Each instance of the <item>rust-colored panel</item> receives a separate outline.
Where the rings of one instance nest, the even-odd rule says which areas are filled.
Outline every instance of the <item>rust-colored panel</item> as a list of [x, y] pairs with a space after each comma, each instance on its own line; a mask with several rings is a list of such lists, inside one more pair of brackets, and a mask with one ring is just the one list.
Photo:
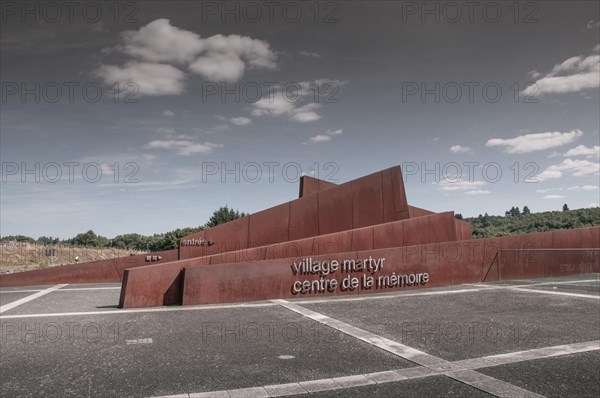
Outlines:
[[471, 224], [465, 221], [461, 220], [455, 220], [456, 229], [457, 233], [457, 239], [460, 240], [465, 240], [472, 239], [472, 231]]
[[196, 266], [207, 266], [207, 258], [193, 258], [166, 263], [134, 268], [125, 270], [122, 286], [119, 307], [124, 308], [147, 307], [157, 306], [181, 304], [181, 289], [182, 285], [181, 272], [184, 267], [193, 265]]
[[319, 235], [318, 199], [318, 195], [310, 195], [294, 201], [290, 202], [290, 215], [289, 236], [289, 240], [295, 240]]
[[369, 250], [373, 249], [373, 226], [357, 229], [352, 230], [351, 246], [350, 251], [360, 251]]
[[445, 212], [434, 215], [427, 216], [430, 222], [429, 226], [430, 230], [428, 242], [434, 243], [458, 240], [454, 215], [454, 212]]
[[410, 218], [414, 218], [435, 214], [437, 213], [428, 210], [413, 206], [408, 205], [409, 214]]
[[582, 240], [581, 244], [583, 248], [600, 248], [600, 227], [594, 227], [590, 228], [585, 228], [581, 230]]
[[403, 245], [407, 246], [425, 244], [430, 242], [430, 226], [429, 224], [431, 216], [426, 216], [417, 218], [405, 220], [404, 224], [403, 239]]
[[394, 190], [394, 185], [392, 181], [392, 169], [387, 169], [380, 172], [383, 200], [383, 222], [386, 223], [396, 221], [395, 199]]
[[[206, 247], [200, 245], [200, 242], [205, 240], [205, 231], [200, 231], [198, 232], [180, 239], [179, 241], [180, 253], [180, 259], [184, 259], [203, 256], [206, 255]], [[189, 242], [191, 244], [186, 244], [185, 242]]]
[[301, 198], [318, 192], [327, 189], [337, 186], [337, 184], [322, 180], [313, 177], [307, 176], [302, 176], [300, 179], [300, 188], [299, 197]]
[[249, 247], [255, 247], [288, 241], [290, 205], [290, 203], [287, 203], [250, 215], [249, 238]]
[[479, 240], [470, 240], [440, 243], [439, 245], [441, 253], [442, 261], [452, 264], [452, 273], [453, 281], [457, 284], [468, 283], [464, 281], [472, 281], [469, 283], [474, 283], [482, 281], [484, 276], [483, 272], [485, 267], [483, 256], [484, 241], [480, 239]]
[[572, 250], [564, 249], [546, 249], [548, 250], [530, 251], [526, 256], [511, 250], [503, 251], [499, 253], [498, 260], [500, 279], [524, 279], [546, 277], [560, 277], [568, 275], [579, 274], [594, 273], [598, 272], [598, 251], [588, 251], [576, 249]]
[[384, 208], [382, 186], [382, 173], [376, 173], [371, 175], [351, 181], [353, 216], [353, 228], [359, 228], [384, 223], [384, 216], [383, 218]]
[[[114, 265], [119, 275], [119, 280], [122, 280], [125, 269], [169, 262], [178, 260], [178, 249], [172, 249], [172, 250], [153, 252], [145, 254], [125, 257], [120, 257], [115, 259]], [[146, 261], [148, 256], [150, 256], [150, 261]]]
[[373, 231], [374, 233], [374, 249], [386, 248], [393, 247], [398, 247], [403, 245], [403, 225], [404, 221], [396, 221], [375, 226]]
[[205, 246], [205, 250], [206, 255], [211, 255], [244, 249], [248, 247], [248, 232], [249, 216], [246, 216], [227, 223], [205, 230], [205, 240], [214, 242], [214, 244], [210, 246]]
[[352, 219], [352, 195], [351, 184], [345, 183], [333, 189], [326, 190], [318, 193], [319, 213], [319, 231], [321, 235], [352, 229], [353, 222]]
[[[295, 281], [310, 281], [319, 280], [313, 275], [296, 275], [292, 272], [293, 260], [285, 259], [243, 264], [224, 264], [219, 266], [195, 267], [186, 267], [184, 276], [183, 304], [202, 304], [252, 301], [279, 298], [300, 298], [339, 295], [354, 295], [362, 293], [378, 293], [389, 291], [448, 285], [453, 283], [451, 264], [431, 260], [425, 261], [407, 262], [402, 252], [407, 248], [393, 248], [359, 252], [339, 253], [333, 257], [342, 265], [345, 260], [372, 259], [379, 262], [384, 257], [383, 268], [376, 273], [359, 270], [352, 272], [341, 272], [341, 268], [336, 273], [328, 275], [326, 279], [335, 279], [339, 285], [347, 278], [358, 278], [358, 288], [342, 290], [338, 287], [334, 292], [294, 293], [292, 289]], [[393, 275], [412, 275], [429, 273], [430, 280], [427, 284], [409, 283], [394, 287], [385, 287], [385, 283], [389, 283], [389, 277]], [[363, 283], [363, 278], [373, 276], [373, 286], [367, 289]], [[327, 257], [319, 256], [313, 260], [320, 260]], [[472, 275], [468, 280], [474, 280]]]
[[393, 187], [394, 197], [395, 219], [397, 220], [406, 219], [410, 217], [404, 184], [404, 183], [400, 167], [396, 165], [396, 167], [391, 168], [391, 175]]
[[115, 266], [116, 259], [108, 259], [94, 262], [61, 266], [10, 274], [0, 275], [0, 287], [42, 285], [67, 283], [118, 282], [121, 280], [119, 275]]
[[314, 250], [316, 254], [323, 255], [328, 255], [334, 253], [340, 253], [352, 251], [352, 230], [349, 231], [346, 231], [319, 236], [314, 239]]
[[572, 229], [570, 230], [559, 230], [553, 231], [553, 239], [552, 246], [555, 248], [577, 248], [581, 247], [582, 240], [582, 236], [581, 229]]
[[[95, 261], [91, 262], [52, 267], [43, 269], [5, 275], [0, 276], [0, 287], [38, 285], [68, 283], [97, 283], [118, 282], [122, 281], [124, 269], [145, 266], [151, 264], [173, 261], [177, 259], [178, 251], [176, 249], [168, 251], [156, 252], [144, 254]], [[158, 256], [163, 257], [159, 260], [153, 261], [146, 261], [146, 256]]]

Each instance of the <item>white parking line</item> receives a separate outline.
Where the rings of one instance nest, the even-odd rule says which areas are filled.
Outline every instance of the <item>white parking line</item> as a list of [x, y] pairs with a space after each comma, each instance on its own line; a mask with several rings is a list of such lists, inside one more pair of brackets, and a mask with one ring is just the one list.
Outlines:
[[[422, 366], [389, 370], [366, 374], [361, 374], [341, 377], [304, 381], [275, 385], [270, 385], [232, 390], [224, 390], [154, 397], [159, 398], [191, 397], [198, 398], [232, 397], [241, 396], [246, 393], [253, 392], [258, 394], [253, 396], [263, 396], [276, 397], [293, 395], [308, 394], [321, 391], [330, 391], [345, 388], [396, 382], [439, 375], [447, 376], [480, 389], [486, 389], [490, 383], [495, 383], [496, 379], [486, 375], [472, 371], [482, 368], [546, 358], [600, 350], [600, 340], [555, 346], [553, 346], [457, 361], [451, 363], [465, 368], [465, 370], [457, 370], [441, 373]], [[523, 389], [524, 394], [519, 396], [540, 396]], [[506, 392], [510, 397], [510, 392]]]
[[489, 289], [500, 289], [518, 291], [532, 293], [544, 294], [564, 296], [568, 296], [582, 298], [600, 300], [600, 296], [576, 293], [560, 292], [556, 291], [544, 290], [533, 289], [525, 288], [517, 286], [495, 285], [482, 285]]
[[[74, 312], [60, 313], [46, 313], [0, 316], [0, 319], [19, 318], [48, 317], [75, 316], [124, 314], [156, 312], [187, 311], [218, 309], [244, 308], [251, 307], [265, 307], [279, 305], [272, 302], [246, 302], [248, 303], [221, 304], [175, 307], [157, 307], [115, 310], [99, 311]], [[473, 288], [442, 291], [428, 291], [411, 293], [399, 292], [395, 294], [375, 295], [367, 295], [359, 297], [333, 298], [313, 299], [294, 301], [291, 303], [298, 304], [313, 304], [329, 302], [335, 302], [356, 301], [386, 299], [404, 297], [455, 294], [459, 294], [487, 290], [488, 286], [480, 288]], [[59, 291], [69, 291], [77, 289], [73, 288], [71, 289], [62, 289]]]
[[402, 292], [381, 294], [379, 295], [365, 295], [358, 297], [353, 296], [345, 297], [333, 297], [318, 299], [294, 300], [289, 302], [296, 304], [311, 304], [337, 302], [362, 301], [407, 297], [420, 296], [439, 295], [458, 294], [482, 291], [483, 290], [488, 290], [485, 288], [470, 288], [466, 289], [462, 289], [438, 291], [429, 291], [410, 293]]
[[43, 290], [41, 289], [36, 289], [34, 290], [11, 290], [13, 291], [8, 290], [4, 291], [0, 291], [0, 295], [2, 293], [17, 293], [34, 292], [38, 292]]
[[251, 303], [229, 304], [212, 305], [192, 306], [168, 307], [155, 307], [132, 309], [97, 311], [74, 312], [58, 313], [19, 314], [17, 315], [0, 315], [0, 319], [32, 318], [45, 317], [85, 316], [92, 315], [114, 315], [118, 314], [129, 315], [139, 313], [166, 312], [187, 311], [194, 311], [220, 309], [245, 308], [272, 307], [278, 305], [271, 302], [263, 302], [261, 303]]
[[68, 285], [66, 284], [60, 284], [38, 292], [28, 296], [12, 302], [2, 306], [0, 306], [0, 313], [2, 313], [23, 304], [45, 295], [49, 293], [57, 290]]
[[105, 290], [121, 290], [121, 286], [117, 286], [119, 287], [105, 287], [85, 288], [71, 288], [63, 289], [57, 290], [61, 292], [70, 291], [86, 291]]
[[543, 397], [543, 396], [521, 388], [498, 379], [471, 371], [466, 376], [463, 372], [468, 370], [451, 362], [378, 335], [292, 303], [285, 300], [271, 300], [290, 310], [369, 344], [432, 370], [438, 374], [442, 374], [483, 391], [499, 397], [509, 396], [528, 397]]

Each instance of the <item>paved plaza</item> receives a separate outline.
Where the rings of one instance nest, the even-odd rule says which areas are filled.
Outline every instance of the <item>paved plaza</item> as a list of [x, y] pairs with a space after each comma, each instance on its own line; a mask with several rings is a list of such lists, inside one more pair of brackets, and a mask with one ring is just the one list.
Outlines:
[[405, 397], [443, 396], [478, 397], [595, 397], [600, 395], [600, 294], [598, 274], [586, 274], [557, 279], [518, 280], [489, 284], [473, 284], [364, 296], [267, 301], [227, 305], [179, 306], [124, 310], [117, 308], [121, 284], [78, 284], [1, 288], [0, 297], [1, 354], [0, 358], [1, 396], [20, 397], [24, 396], [241, 397], [299, 396], [332, 397], [390, 396]]

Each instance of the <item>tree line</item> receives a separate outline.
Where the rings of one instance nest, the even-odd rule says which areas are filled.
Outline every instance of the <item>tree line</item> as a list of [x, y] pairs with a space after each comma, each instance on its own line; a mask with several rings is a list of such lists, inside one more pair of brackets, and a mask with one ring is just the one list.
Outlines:
[[[472, 227], [473, 238], [494, 237], [555, 230], [600, 226], [600, 207], [572, 210], [565, 204], [562, 211], [553, 211], [534, 213], [525, 205], [521, 211], [518, 207], [513, 207], [505, 212], [505, 216], [491, 216], [486, 213], [477, 217], [465, 218], [460, 214], [455, 214], [456, 218], [469, 222]], [[177, 248], [179, 239], [205, 229], [243, 217], [248, 214], [224, 206], [215, 211], [208, 221], [203, 225], [196, 227], [179, 228], [162, 234], [156, 234], [149, 236], [134, 233], [118, 235], [111, 239], [98, 235], [91, 230], [79, 234], [72, 238], [63, 240], [49, 236], [42, 236], [37, 239], [22, 235], [15, 235], [0, 237], [0, 241], [11, 241], [42, 244], [46, 245], [57, 244], [65, 244], [78, 246], [104, 248], [114, 248], [141, 251], [159, 251]]]
[[246, 213], [224, 206], [215, 211], [207, 222], [203, 225], [196, 227], [179, 228], [165, 233], [148, 236], [135, 233], [124, 234], [116, 236], [111, 239], [97, 234], [92, 230], [78, 234], [74, 238], [60, 240], [62, 239], [50, 236], [42, 236], [37, 239], [22, 235], [16, 235], [4, 236], [0, 238], [2, 242], [13, 241], [21, 243], [34, 243], [46, 245], [58, 244], [62, 244], [86, 247], [105, 248], [114, 248], [141, 251], [157, 251], [168, 250], [177, 248], [179, 239], [183, 237], [236, 219], [247, 215]]
[[531, 213], [530, 209], [525, 205], [521, 211], [518, 207], [513, 207], [505, 212], [505, 216], [491, 216], [486, 213], [483, 215], [479, 214], [478, 217], [464, 218], [459, 214], [454, 215], [456, 218], [461, 219], [470, 223], [472, 227], [472, 232], [473, 238], [478, 238], [495, 237], [546, 231], [561, 229], [570, 229], [596, 226], [600, 226], [600, 207], [570, 210], [565, 203], [562, 211], [552, 211], [536, 213]]

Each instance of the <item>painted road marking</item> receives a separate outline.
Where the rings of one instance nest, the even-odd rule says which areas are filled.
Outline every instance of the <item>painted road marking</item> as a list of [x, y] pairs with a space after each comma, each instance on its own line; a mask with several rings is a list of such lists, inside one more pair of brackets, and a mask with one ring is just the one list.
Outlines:
[[[217, 304], [194, 306], [172, 307], [157, 307], [100, 311], [92, 311], [52, 313], [25, 314], [0, 316], [0, 319], [30, 318], [39, 317], [83, 316], [94, 315], [103, 315], [126, 314], [157, 312], [186, 311], [208, 310], [215, 309], [247, 308], [277, 306], [278, 304], [271, 302], [246, 302], [248, 303], [226, 304]], [[369, 300], [386, 299], [402, 297], [422, 296], [452, 294], [456, 294], [474, 292], [488, 290], [487, 286], [484, 288], [474, 288], [455, 290], [427, 292], [418, 292], [412, 293], [398, 292], [395, 294], [386, 293], [385, 295], [367, 295], [360, 297], [334, 298], [324, 299], [313, 299], [309, 300], [293, 301], [294, 304], [307, 304], [331, 302], [340, 302]], [[59, 291], [69, 291], [69, 289], [62, 289]]]
[[0, 306], [0, 313], [2, 313], [33, 300], [52, 292], [57, 290], [68, 285], [66, 284], [60, 284], [38, 292], [28, 296], [12, 302], [2, 306]]
[[[600, 340], [547, 347], [451, 362], [466, 369], [440, 373], [422, 366], [397, 369], [366, 374], [361, 374], [343, 377], [305, 381], [276, 385], [270, 385], [252, 388], [261, 392], [263, 388], [272, 397], [306, 394], [321, 391], [328, 391], [362, 385], [381, 384], [428, 377], [442, 374], [480, 389], [486, 389], [487, 385], [496, 380], [486, 375], [472, 371], [476, 369], [532, 360], [592, 351], [600, 350]], [[170, 398], [179, 397], [210, 398], [221, 397], [228, 398], [235, 395], [238, 390], [222, 390], [216, 391], [155, 397], [153, 398]], [[523, 396], [539, 397], [541, 396], [523, 389]], [[511, 391], [507, 391], [503, 396], [511, 396]], [[343, 387], [342, 384], [354, 384], [353, 386]], [[250, 390], [240, 388], [240, 392]]]
[[[430, 369], [438, 374], [442, 374], [471, 386], [499, 397], [509, 396], [530, 397], [544, 397], [506, 382], [474, 372], [470, 376], [471, 380], [474, 376], [480, 377], [478, 382], [468, 383], [469, 377], [463, 377], [461, 373], [456, 373], [467, 369], [451, 362], [367, 331], [284, 300], [272, 300], [290, 310], [346, 334], [359, 340]], [[335, 382], [344, 388], [343, 384]]]

